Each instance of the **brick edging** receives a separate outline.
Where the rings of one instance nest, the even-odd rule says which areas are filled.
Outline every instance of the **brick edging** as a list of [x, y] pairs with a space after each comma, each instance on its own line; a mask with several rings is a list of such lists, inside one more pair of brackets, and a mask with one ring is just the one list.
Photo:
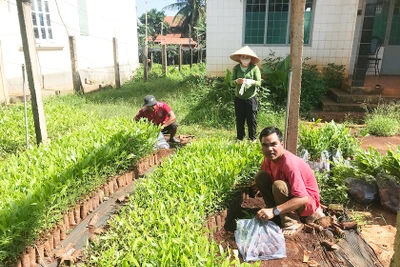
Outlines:
[[42, 232], [32, 246], [28, 246], [22, 254], [17, 260], [15, 267], [36, 267], [37, 265], [42, 263], [45, 258], [49, 258], [54, 260], [53, 251], [60, 246], [62, 241], [67, 238], [67, 231], [73, 229], [99, 206], [104, 201], [104, 197], [108, 197], [112, 195], [120, 188], [126, 187], [134, 182], [134, 180], [142, 176], [152, 167], [162, 162], [163, 157], [169, 156], [173, 151], [169, 149], [168, 153], [161, 153], [165, 150], [157, 150], [156, 152], [138, 161], [132, 170], [117, 176], [112, 177], [101, 185], [99, 189], [95, 190], [90, 193], [86, 197], [73, 207], [69, 208], [65, 213], [62, 220], [55, 225], [52, 229]]

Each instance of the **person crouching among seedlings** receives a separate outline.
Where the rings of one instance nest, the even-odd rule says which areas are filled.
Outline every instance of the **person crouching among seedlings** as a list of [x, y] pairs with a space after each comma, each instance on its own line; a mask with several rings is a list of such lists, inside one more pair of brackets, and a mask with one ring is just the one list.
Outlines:
[[258, 219], [263, 221], [272, 219], [276, 216], [280, 216], [281, 225], [284, 236], [291, 236], [297, 234], [305, 225], [301, 222], [311, 223], [320, 218], [325, 216], [320, 205], [320, 194], [317, 181], [312, 170], [307, 163], [297, 156], [288, 151], [284, 147], [282, 133], [277, 127], [267, 127], [262, 130], [259, 136], [264, 157], [260, 170], [255, 177], [255, 183], [262, 196], [267, 207], [259, 210], [256, 215]]
[[147, 95], [144, 99], [144, 106], [139, 110], [134, 119], [134, 120], [138, 121], [142, 118], [146, 118], [151, 122], [156, 125], [161, 125], [161, 132], [164, 134], [170, 134], [169, 141], [173, 143], [178, 143], [180, 142], [175, 136], [177, 132], [178, 125], [176, 122], [176, 117], [174, 113], [170, 107], [164, 102], [158, 102], [153, 95]]

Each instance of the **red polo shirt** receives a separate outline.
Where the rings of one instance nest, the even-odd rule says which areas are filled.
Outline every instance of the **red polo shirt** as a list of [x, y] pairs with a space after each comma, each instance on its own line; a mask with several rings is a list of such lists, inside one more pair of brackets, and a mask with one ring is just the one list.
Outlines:
[[315, 177], [313, 171], [305, 161], [290, 152], [286, 150], [285, 151], [281, 158], [275, 163], [265, 158], [261, 166], [261, 169], [267, 172], [270, 176], [273, 182], [277, 180], [285, 181], [288, 185], [291, 197], [301, 197], [308, 196], [308, 201], [306, 207], [301, 216], [308, 216], [315, 212], [315, 211], [320, 205], [320, 195], [318, 185]]
[[171, 109], [166, 103], [162, 102], [158, 102], [155, 106], [155, 110], [153, 111], [149, 109], [145, 106], [141, 108], [135, 117], [136, 121], [137, 120], [141, 118], [146, 118], [150, 121], [156, 125], [161, 125], [168, 120], [168, 115], [171, 111]]

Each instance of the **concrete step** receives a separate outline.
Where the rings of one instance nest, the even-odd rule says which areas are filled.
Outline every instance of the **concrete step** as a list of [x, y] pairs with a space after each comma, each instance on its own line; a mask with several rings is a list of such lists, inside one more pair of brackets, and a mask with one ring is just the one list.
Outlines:
[[351, 86], [351, 81], [349, 81], [342, 84], [342, 88], [341, 89], [351, 94], [378, 94], [376, 95], [382, 94], [383, 90], [383, 87], [379, 84], [375, 84], [377, 85], [370, 87], [372, 86], [367, 87], [365, 86], [359, 87], [355, 86]]
[[366, 108], [366, 107], [370, 108], [374, 108], [378, 105], [375, 103], [339, 103], [334, 101], [330, 98], [327, 95], [322, 102], [322, 111], [329, 112], [365, 112]]
[[346, 121], [359, 124], [363, 124], [366, 114], [365, 112], [350, 112], [330, 111], [314, 110], [310, 114], [314, 121], [316, 121], [320, 118], [322, 122], [329, 122], [333, 120], [334, 121], [338, 123], [342, 123]]
[[386, 95], [372, 94], [357, 94], [349, 93], [340, 89], [335, 88], [331, 88], [330, 90], [329, 88], [327, 95], [333, 100], [339, 103], [355, 103], [359, 104], [364, 103], [376, 104], [380, 102], [400, 101], [400, 97], [392, 95], [390, 96]]

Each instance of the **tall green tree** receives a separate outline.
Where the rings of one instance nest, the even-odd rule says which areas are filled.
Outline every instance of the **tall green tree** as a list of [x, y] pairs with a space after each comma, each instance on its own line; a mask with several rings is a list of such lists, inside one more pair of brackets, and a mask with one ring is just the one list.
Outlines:
[[205, 47], [206, 43], [206, 24], [205, 17], [197, 24], [198, 25], [194, 27], [195, 31], [194, 39], [198, 42], [197, 43], [203, 47]]
[[204, 21], [206, 10], [206, 0], [177, 0], [177, 2], [166, 6], [162, 10], [178, 10], [178, 11], [174, 18], [174, 23], [182, 24], [183, 37], [189, 37], [190, 31], [192, 31], [191, 35], [194, 37], [195, 36], [193, 32], [195, 27], [197, 27], [200, 21]]
[[[164, 11], [158, 11], [155, 9], [151, 9], [147, 14], [147, 31], [148, 35], [147, 36], [152, 38], [153, 42], [155, 40], [158, 35], [162, 33], [164, 35], [170, 32], [170, 25], [166, 22], [164, 22], [165, 15], [166, 16]], [[138, 27], [139, 44], [144, 44], [146, 29], [146, 13], [144, 13], [140, 16], [139, 20], [141, 24]]]

